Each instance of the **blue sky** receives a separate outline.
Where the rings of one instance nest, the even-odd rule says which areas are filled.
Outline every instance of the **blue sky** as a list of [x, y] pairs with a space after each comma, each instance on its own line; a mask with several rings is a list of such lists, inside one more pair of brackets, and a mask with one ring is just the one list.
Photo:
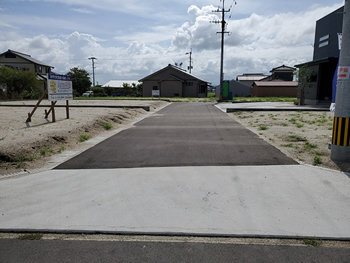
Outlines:
[[[125, 1], [113, 0], [2, 0], [0, 4], [0, 53], [10, 49], [29, 54], [33, 57], [55, 67], [54, 71], [60, 74], [65, 74], [73, 67], [81, 67], [92, 73], [91, 62], [87, 57], [96, 56], [95, 79], [101, 86], [112, 79], [127, 80], [138, 80], [170, 64], [182, 63], [185, 70], [189, 63], [189, 56], [185, 54], [192, 49], [193, 67], [192, 74], [215, 84], [219, 84], [220, 62], [220, 35], [215, 33], [220, 31], [220, 25], [209, 22], [221, 19], [220, 13], [211, 12], [218, 8], [222, 8], [223, 2], [219, 0], [192, 1], [182, 0], [167, 1], [153, 0], [143, 1], [129, 0]], [[288, 1], [272, 0], [268, 1], [254, 0], [225, 0], [225, 9], [231, 8], [230, 12], [226, 13], [227, 29], [231, 34], [225, 36], [225, 52], [224, 69], [225, 79], [234, 79], [237, 75], [245, 73], [263, 73], [268, 74], [270, 70], [283, 64], [291, 66], [311, 60], [313, 52], [314, 33], [316, 21], [344, 4], [344, 0], [300, 0]]]

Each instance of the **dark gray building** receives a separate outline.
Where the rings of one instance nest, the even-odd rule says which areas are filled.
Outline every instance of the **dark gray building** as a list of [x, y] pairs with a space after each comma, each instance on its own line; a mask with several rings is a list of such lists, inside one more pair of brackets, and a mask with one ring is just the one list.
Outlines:
[[295, 66], [298, 68], [305, 66], [312, 71], [312, 75], [310, 81], [306, 87], [298, 87], [298, 102], [301, 104], [308, 104], [313, 105], [318, 104], [331, 103], [332, 95], [332, 81], [338, 63], [339, 53], [338, 34], [342, 34], [343, 12], [344, 7], [342, 7], [327, 15], [316, 22], [314, 45], [313, 61], [297, 65]]

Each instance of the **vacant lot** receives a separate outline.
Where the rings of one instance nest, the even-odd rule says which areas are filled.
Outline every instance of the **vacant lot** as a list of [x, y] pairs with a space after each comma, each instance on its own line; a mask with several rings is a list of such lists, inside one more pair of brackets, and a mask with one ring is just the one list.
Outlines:
[[[80, 143], [108, 130], [118, 129], [126, 125], [137, 118], [142, 117], [149, 112], [139, 108], [133, 109], [132, 106], [150, 106], [150, 111], [154, 111], [168, 103], [161, 101], [126, 101], [74, 101], [70, 102], [71, 105], [92, 106], [110, 106], [111, 108], [89, 107], [70, 107], [70, 119], [66, 119], [66, 113], [65, 108], [55, 108], [56, 122], [51, 123], [51, 116], [47, 119], [44, 118], [44, 110], [49, 108], [49, 103], [43, 101], [42, 104], [47, 106], [47, 108], [38, 108], [33, 117], [31, 122], [25, 123], [28, 113], [32, 111], [33, 107], [23, 107], [26, 105], [33, 105], [37, 102], [30, 101], [20, 102], [0, 102], [0, 175], [14, 173], [26, 170], [36, 169], [42, 167], [54, 155], [64, 151], [80, 147]], [[10, 104], [15, 105], [24, 105], [11, 107], [5, 106]], [[120, 106], [122, 108], [113, 108], [111, 107]], [[58, 103], [56, 103], [64, 105], [64, 102]]]
[[319, 166], [336, 170], [350, 171], [349, 165], [339, 164], [335, 164], [330, 158], [331, 151], [329, 145], [332, 133], [333, 117], [333, 113], [329, 112], [300, 112], [282, 111], [278, 112], [274, 111], [242, 111], [229, 114], [239, 122], [279, 149], [288, 156], [301, 163]]

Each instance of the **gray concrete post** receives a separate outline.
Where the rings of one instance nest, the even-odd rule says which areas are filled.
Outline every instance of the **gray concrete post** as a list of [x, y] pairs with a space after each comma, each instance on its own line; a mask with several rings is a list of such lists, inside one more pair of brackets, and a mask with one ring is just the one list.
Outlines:
[[350, 121], [350, 7], [349, 0], [345, 0], [343, 21], [342, 38], [342, 48], [341, 48], [339, 64], [338, 75], [336, 102], [333, 125], [332, 147], [331, 152], [331, 159], [336, 162], [345, 163], [350, 163], [350, 133], [349, 129]]

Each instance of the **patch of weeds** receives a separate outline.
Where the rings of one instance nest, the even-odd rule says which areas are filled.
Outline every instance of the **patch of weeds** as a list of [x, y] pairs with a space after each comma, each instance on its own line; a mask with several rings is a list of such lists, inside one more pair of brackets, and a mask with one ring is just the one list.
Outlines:
[[79, 137], [79, 142], [83, 142], [87, 140], [91, 137], [89, 134], [81, 134]]
[[296, 124], [296, 122], [297, 120], [293, 118], [289, 120], [291, 123]]
[[322, 119], [317, 120], [317, 122], [322, 123], [328, 122], [326, 121], [328, 120], [323, 117]]
[[18, 237], [18, 239], [23, 240], [38, 240], [42, 239], [43, 235], [44, 234], [24, 234], [26, 235], [22, 235]]
[[261, 115], [260, 116], [260, 117], [264, 117], [266, 115], [263, 114]]
[[0, 138], [0, 141], [4, 140], [6, 137], [7, 136]]
[[269, 128], [266, 126], [259, 126], [259, 130], [267, 130]]
[[44, 156], [49, 153], [52, 154], [54, 153], [54, 150], [47, 146], [44, 146], [44, 148], [40, 150], [40, 154]]
[[275, 140], [273, 138], [269, 138], [269, 142], [270, 141], [274, 142]]
[[313, 144], [307, 141], [304, 146], [304, 148], [309, 149], [313, 149], [319, 147], [315, 144]]
[[321, 151], [316, 151], [315, 149], [315, 154], [318, 156], [323, 155], [323, 152]]
[[124, 106], [124, 110], [129, 110], [129, 108], [125, 107]]
[[313, 165], [315, 166], [321, 164], [322, 164], [322, 160], [321, 157], [317, 156], [315, 156], [313, 161]]
[[319, 247], [317, 246], [321, 246], [322, 242], [320, 240], [313, 238], [302, 238], [301, 240], [305, 245]]
[[296, 135], [292, 135], [288, 136], [289, 140], [294, 141], [298, 141], [296, 142], [301, 141], [306, 141], [306, 139], [301, 137], [302, 136]]
[[113, 126], [109, 123], [100, 123], [101, 126], [106, 130], [110, 130]]
[[293, 144], [291, 143], [287, 144], [281, 144], [282, 147], [287, 147], [292, 148], [293, 146]]
[[28, 161], [33, 161], [35, 160], [35, 156], [34, 155], [32, 156], [27, 156], [26, 154], [22, 154], [22, 155], [16, 158], [14, 162], [17, 163]]
[[259, 133], [259, 135], [263, 135], [263, 133]]
[[289, 124], [285, 123], [280, 124], [285, 127], [288, 126], [288, 125]]
[[44, 148], [40, 150], [40, 154], [44, 156], [45, 156], [48, 151], [48, 149], [49, 148], [45, 147]]
[[303, 124], [296, 124], [297, 129], [298, 128], [301, 128], [305, 125]]
[[65, 150], [65, 147], [62, 145], [57, 151], [57, 153], [60, 153]]

